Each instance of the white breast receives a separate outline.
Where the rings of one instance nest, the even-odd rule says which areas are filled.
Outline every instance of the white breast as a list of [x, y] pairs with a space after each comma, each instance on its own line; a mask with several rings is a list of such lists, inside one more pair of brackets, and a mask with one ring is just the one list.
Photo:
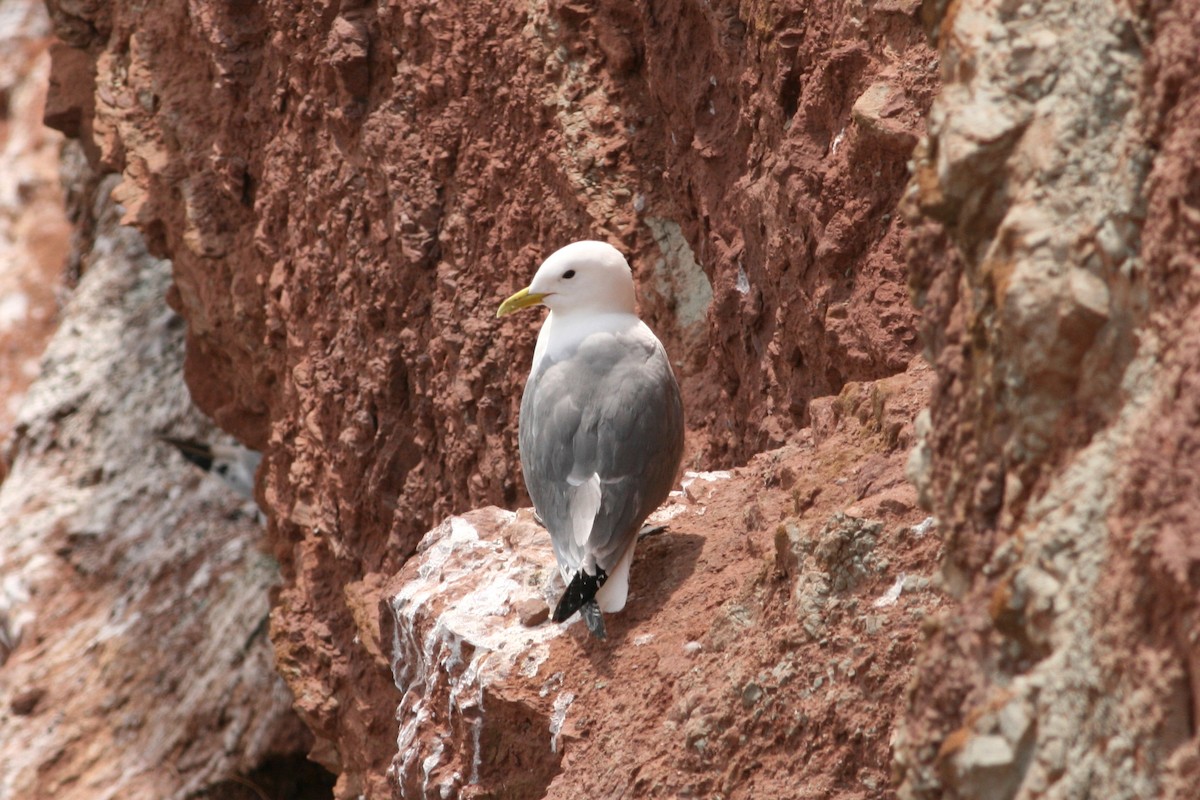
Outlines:
[[597, 313], [558, 314], [551, 312], [547, 317], [539, 333], [530, 374], [535, 374], [542, 359], [547, 356], [559, 361], [575, 350], [586, 337], [599, 332], [630, 332], [641, 327], [646, 335], [653, 336], [649, 329], [633, 313]]

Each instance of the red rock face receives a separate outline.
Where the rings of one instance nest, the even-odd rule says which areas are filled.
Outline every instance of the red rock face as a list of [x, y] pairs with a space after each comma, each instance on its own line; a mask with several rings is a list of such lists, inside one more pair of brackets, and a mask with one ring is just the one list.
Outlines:
[[930, 114], [930, 137], [918, 154], [914, 199], [934, 220], [914, 242], [914, 285], [925, 308], [925, 329], [940, 379], [933, 396], [927, 467], [916, 472], [945, 528], [947, 584], [961, 602], [933, 620], [912, 688], [911, 706], [896, 735], [901, 797], [1029, 797], [1082, 791], [1097, 796], [1190, 796], [1198, 783], [1194, 669], [1199, 657], [1194, 632], [1194, 508], [1190, 386], [1197, 364], [1189, 323], [1194, 303], [1186, 268], [1197, 242], [1196, 185], [1196, 7], [1147, 6], [1143, 16], [1113, 4], [1041, 5], [1033, 16], [986, 0], [953, 4], [939, 24], [945, 85]]
[[[645, 314], [667, 341], [689, 385], [696, 457], [730, 463], [775, 443], [807, 420], [807, 401], [845, 383], [903, 371], [916, 344], [899, 255], [901, 220], [892, 211], [904, 181], [906, 159], [934, 85], [933, 58], [903, 8], [817, 20], [785, 5], [761, 10], [752, 19], [680, 5], [648, 14], [629, 4], [593, 14], [567, 4], [538, 11], [438, 4], [404, 12], [354, 10], [325, 21], [285, 7], [240, 13], [170, 5], [153, 21], [117, 6], [91, 23], [134, 46], [120, 57], [134, 78], [99, 99], [101, 160], [128, 177], [121, 193], [129, 212], [176, 261], [180, 307], [193, 311], [189, 370], [200, 405], [253, 444], [310, 437], [339, 442], [317, 465], [295, 447], [296, 474], [365, 473], [373, 504], [337, 499], [355, 519], [387, 525], [399, 509], [409, 538], [450, 509], [486, 501], [512, 503], [522, 494], [511, 465], [511, 421], [528, 354], [529, 333], [491, 319], [496, 300], [528, 279], [540, 258], [567, 240], [591, 235], [620, 242], [637, 265]], [[212, 50], [212, 81], [188, 68], [196, 52]], [[323, 401], [305, 408], [293, 387], [314, 388]], [[398, 443], [380, 441], [394, 428], [409, 431]], [[286, 363], [252, 355], [286, 353]], [[64, 22], [62, 35], [87, 38]]]
[[[270, 618], [278, 665], [316, 742], [312, 757], [339, 774], [338, 797], [414, 793], [445, 785], [465, 795], [887, 796], [893, 750], [900, 796], [1026, 796], [1087, 786], [1107, 796], [1147, 796], [1195, 784], [1195, 729], [1195, 670], [1191, 459], [1195, 215], [1194, 10], [1187, 4], [1133, 10], [1101, 1], [842, 4], [587, 3], [225, 4], [164, 0], [153, 11], [120, 0], [104, 5], [50, 3], [58, 36], [48, 117], [85, 141], [95, 165], [123, 176], [115, 195], [154, 251], [174, 260], [173, 304], [188, 320], [187, 376], [194, 400], [220, 424], [266, 454], [258, 486], [283, 579]], [[689, 416], [688, 469], [742, 468], [703, 514], [678, 519], [672, 538], [646, 543], [619, 647], [605, 650], [560, 635], [543, 663], [574, 698], [559, 728], [563, 751], [528, 750], [523, 731], [552, 724], [558, 711], [534, 681], [497, 681], [482, 703], [497, 714], [479, 728], [459, 721], [434, 762], [436, 731], [418, 730], [420, 770], [398, 753], [396, 710], [417, 702], [386, 631], [420, 629], [394, 605], [422, 536], [454, 511], [524, 504], [514, 433], [537, 318], [494, 319], [494, 309], [555, 248], [578, 237], [609, 239], [632, 257], [643, 315], [666, 343], [681, 377]], [[914, 414], [933, 385], [910, 473], [939, 520], [938, 546], [902, 533], [922, 516], [898, 478]], [[883, 622], [862, 613], [904, 572], [930, 577], [940, 559], [947, 594], [902, 595]], [[449, 582], [434, 611], [472, 588]], [[909, 367], [922, 346], [937, 377]], [[926, 45], [918, 14], [937, 32], [938, 53]]]
[[[276, 568], [255, 546], [263, 531], [251, 506], [185, 463], [155, 435], [214, 436], [218, 433], [191, 404], [182, 374], [185, 325], [162, 301], [171, 280], [170, 264], [148, 256], [138, 231], [116, 225], [119, 214], [108, 194], [121, 178], [92, 174], [80, 146], [41, 126], [43, 112], [76, 135], [90, 129], [91, 117], [64, 109], [61, 96], [45, 104], [51, 49], [77, 63], [91, 62], [87, 54], [53, 46], [45, 7], [35, 0], [13, 0], [0, 7], [0, 422], [4, 460], [0, 495], [0, 795], [13, 798], [184, 797], [233, 799], [269, 791], [310, 798], [304, 784], [327, 796], [334, 779], [304, 758], [313, 740], [291, 709], [291, 695], [275, 669], [265, 629]], [[70, 85], [72, 96], [90, 98], [93, 82]]]
[[[383, 592], [381, 638], [403, 695], [396, 752], [388, 774], [396, 797], [487, 796], [572, 798], [582, 796], [870, 797], [888, 792], [890, 720], [902, 710], [909, 663], [920, 640], [919, 619], [942, 608], [946, 600], [925, 574], [939, 545], [903, 476], [904, 455], [914, 436], [909, 421], [927, 397], [928, 369], [917, 365], [911, 372], [867, 385], [849, 384], [840, 396], [815, 402], [817, 425], [735, 471], [684, 474], [684, 488], [658, 512], [670, 529], [639, 541], [627, 609], [607, 617], [609, 640], [595, 641], [581, 624], [524, 626], [523, 607], [557, 573], [547, 536], [529, 518], [489, 508], [439, 525]], [[545, 618], [547, 600], [533, 600]], [[561, 583], [547, 592], [556, 601]]]
[[38, 360], [55, 325], [57, 287], [62, 283], [67, 266], [71, 227], [64, 213], [63, 188], [59, 180], [61, 135], [41, 125], [49, 66], [50, 27], [43, 10], [32, 3], [14, 3], [7, 9], [0, 41], [0, 157], [4, 164], [0, 171], [0, 439], [9, 436], [24, 392], [37, 373]]
[[291, 709], [291, 696], [275, 669], [265, 632], [276, 565], [255, 546], [263, 531], [252, 505], [186, 463], [155, 434], [212, 435], [216, 432], [193, 408], [182, 378], [183, 322], [162, 303], [170, 278], [170, 264], [148, 256], [136, 231], [115, 225], [118, 212], [105, 197], [119, 178], [111, 175], [76, 214], [90, 215], [95, 247], [81, 259], [82, 275], [62, 311], [62, 324], [50, 340], [5, 449], [11, 465], [0, 489], [0, 694], [0, 786], [12, 797], [237, 797], [237, 783], [282, 791], [300, 776], [327, 791], [333, 780], [302, 760], [312, 740]]
[[1200, 252], [1200, 177], [1196, 145], [1200, 132], [1200, 2], [1152, 6], [1156, 40], [1147, 57], [1146, 82], [1151, 137], [1158, 151], [1147, 181], [1147, 205], [1142, 250], [1151, 302], [1159, 312], [1148, 319], [1147, 334], [1160, 340], [1162, 369], [1137, 440], [1125, 457], [1130, 464], [1112, 518], [1118, 568], [1107, 583], [1109, 601], [1105, 609], [1121, 642], [1139, 642], [1139, 678], [1128, 675], [1120, 688], [1129, 691], [1146, 684], [1154, 687], [1152, 721], [1160, 727], [1156, 750], [1166, 758], [1162, 786], [1163, 796], [1186, 798], [1200, 783], [1200, 745], [1197, 741], [1197, 721], [1200, 717], [1200, 645], [1195, 634], [1200, 595], [1196, 578], [1200, 544], [1195, 521], [1200, 518], [1200, 505], [1197, 390], [1200, 377], [1200, 329], [1197, 325], [1197, 256]]
[[196, 402], [223, 426], [267, 453], [261, 493], [271, 516], [271, 540], [285, 577], [271, 622], [281, 669], [297, 695], [297, 709], [324, 743], [315, 757], [343, 774], [342, 795], [377, 785], [394, 751], [390, 717], [398, 699], [390, 673], [359, 644], [372, 637], [378, 587], [413, 551], [419, 536], [449, 511], [523, 501], [515, 444], [517, 408], [537, 320], [495, 321], [498, 300], [526, 282], [542, 257], [572, 238], [599, 237], [619, 243], [635, 263], [643, 313], [662, 336], [679, 367], [690, 411], [690, 466], [726, 466], [783, 443], [810, 420], [809, 401], [857, 381], [904, 371], [915, 349], [914, 312], [906, 305], [897, 201], [906, 178], [905, 163], [936, 82], [933, 57], [907, 6], [850, 10], [819, 17], [795, 3], [723, 10], [683, 3], [666, 7], [425, 3], [401, 7], [345, 6], [324, 14], [300, 4], [232, 6], [165, 3], [152, 15], [117, 2], [91, 12], [59, 6], [54, 15], [60, 37], [97, 55], [91, 62], [59, 58], [57, 84], [76, 85], [97, 70], [93, 133], [99, 165], [124, 174], [118, 198], [155, 251], [172, 256], [177, 278], [173, 302], [189, 320], [187, 377]]

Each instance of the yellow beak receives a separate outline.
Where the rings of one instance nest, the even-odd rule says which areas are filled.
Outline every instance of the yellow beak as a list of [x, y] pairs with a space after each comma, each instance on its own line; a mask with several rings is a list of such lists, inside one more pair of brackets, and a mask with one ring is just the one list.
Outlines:
[[499, 318], [524, 308], [535, 305], [540, 304], [547, 295], [543, 293], [533, 293], [526, 288], [519, 291], [508, 298], [499, 306], [496, 316]]

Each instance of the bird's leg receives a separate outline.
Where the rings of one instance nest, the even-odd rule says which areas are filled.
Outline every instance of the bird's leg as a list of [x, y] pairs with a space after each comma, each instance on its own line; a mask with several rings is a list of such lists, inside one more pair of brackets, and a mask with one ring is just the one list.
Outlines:
[[580, 608], [581, 615], [591, 634], [599, 639], [603, 640], [607, 639], [605, 626], [602, 614], [597, 603], [593, 600], [586, 603]]

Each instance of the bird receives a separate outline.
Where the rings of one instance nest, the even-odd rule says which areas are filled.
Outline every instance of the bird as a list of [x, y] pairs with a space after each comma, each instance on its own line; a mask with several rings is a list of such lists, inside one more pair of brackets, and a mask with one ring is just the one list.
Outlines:
[[607, 638], [602, 613], [620, 612], [626, 604], [633, 553], [642, 523], [670, 494], [684, 453], [684, 412], [679, 386], [662, 343], [636, 313], [634, 283], [630, 266], [620, 251], [608, 243], [587, 240], [571, 243], [549, 255], [538, 268], [529, 286], [504, 300], [497, 310], [497, 318], [539, 304], [550, 309], [540, 329], [520, 406], [518, 440], [524, 480], [537, 515], [550, 534], [554, 554], [566, 587], [551, 616], [555, 622], [564, 622], [579, 610], [593, 636]]
[[161, 440], [172, 445], [190, 462], [205, 471], [215, 474], [240, 495], [249, 499], [254, 499], [254, 483], [256, 471], [262, 460], [261, 452], [240, 446], [205, 443], [201, 441], [164, 436], [159, 436]]

